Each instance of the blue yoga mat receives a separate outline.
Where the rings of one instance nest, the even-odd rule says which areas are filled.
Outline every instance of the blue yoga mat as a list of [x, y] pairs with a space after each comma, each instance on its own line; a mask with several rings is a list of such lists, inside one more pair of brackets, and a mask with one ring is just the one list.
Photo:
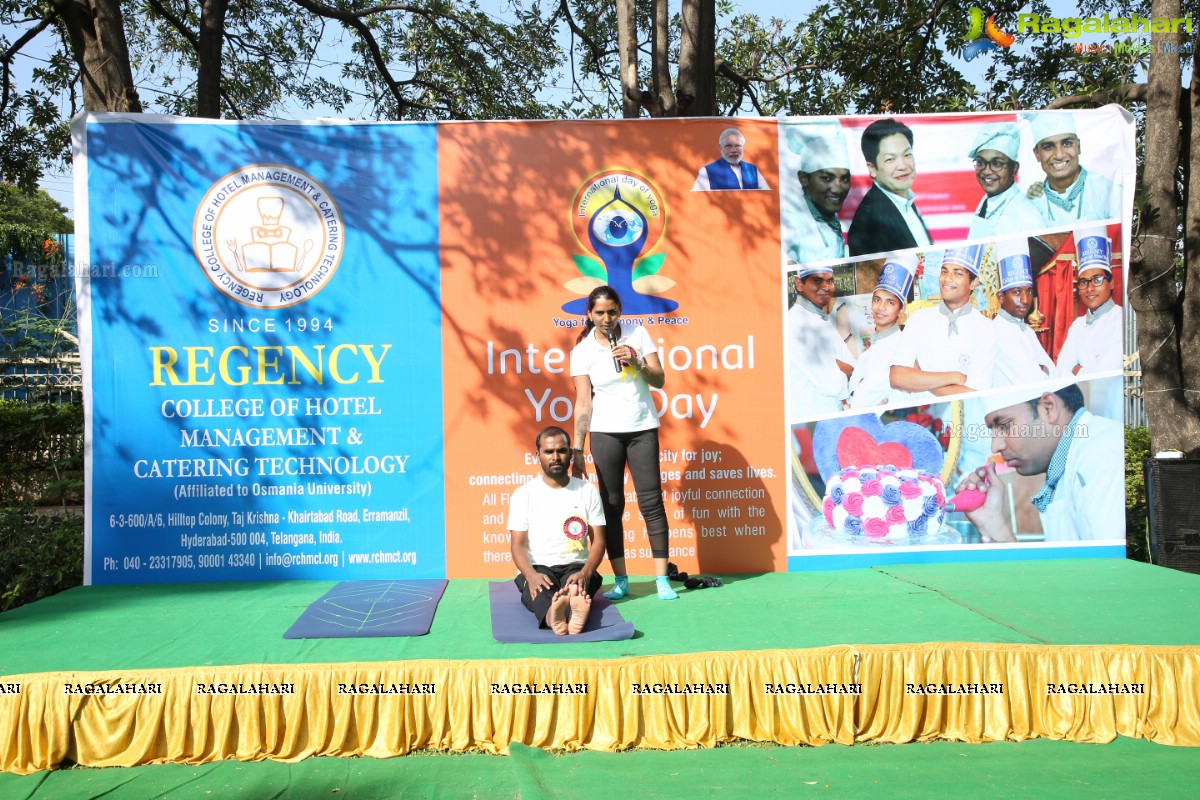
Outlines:
[[402, 581], [348, 581], [340, 583], [310, 605], [284, 635], [285, 639], [420, 636], [428, 633], [435, 611], [447, 584], [442, 578]]
[[558, 636], [549, 629], [539, 627], [536, 618], [522, 603], [520, 593], [513, 582], [509, 581], [489, 583], [489, 591], [493, 639], [503, 643], [563, 643], [625, 640], [633, 637], [635, 630], [633, 624], [624, 620], [615, 605], [598, 593], [593, 599], [591, 612], [583, 631], [575, 635]]

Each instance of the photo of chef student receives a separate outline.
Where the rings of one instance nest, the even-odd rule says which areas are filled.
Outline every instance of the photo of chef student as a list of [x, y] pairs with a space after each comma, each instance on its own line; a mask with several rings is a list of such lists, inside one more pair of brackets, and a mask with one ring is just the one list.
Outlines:
[[855, 362], [830, 313], [835, 287], [832, 266], [803, 266], [790, 275], [797, 296], [787, 314], [785, 331], [788, 341], [788, 389], [792, 417], [798, 417], [841, 411], [847, 394], [847, 382]]
[[1083, 150], [1076, 116], [1069, 111], [1042, 111], [1027, 116], [1033, 142], [1033, 153], [1044, 174], [1044, 181], [1031, 186], [1029, 194], [1046, 227], [1063, 227], [1086, 221], [1096, 221], [1121, 218], [1122, 201], [1122, 184], [1111, 181], [1102, 174], [1084, 168], [1080, 161]]
[[972, 295], [977, 286], [983, 250], [981, 245], [948, 248], [943, 255], [938, 281], [940, 301], [937, 305], [924, 308], [911, 315], [897, 345], [890, 376], [892, 389], [910, 393], [906, 401], [913, 405], [929, 402], [934, 398], [991, 388], [996, 350], [991, 321], [972, 305]]
[[[1042, 487], [1027, 501], [1036, 509], [1045, 542], [1063, 542], [1121, 539], [1125, 538], [1124, 431], [1122, 423], [1087, 410], [1082, 386], [1070, 380], [1055, 385], [1012, 389], [982, 398], [985, 423], [990, 434], [992, 452], [999, 456], [1005, 468], [1024, 476], [1044, 476]], [[984, 542], [1017, 542], [1008, 494], [995, 462], [969, 470], [956, 490], [981, 489], [987, 494], [983, 506], [965, 514]]]
[[1047, 226], [1042, 216], [1017, 183], [1019, 171], [1020, 130], [1016, 124], [1009, 122], [984, 125], [975, 137], [968, 155], [972, 162], [976, 180], [985, 194], [972, 217], [968, 236], [972, 239], [1033, 232]]
[[839, 215], [849, 194], [851, 182], [849, 157], [844, 136], [838, 123], [819, 126], [781, 125], [781, 134], [787, 150], [780, 162], [796, 166], [794, 186], [784, 185], [783, 233], [785, 240], [785, 255], [791, 262], [799, 264], [845, 258], [848, 251]]
[[859, 357], [849, 381], [848, 407], [857, 409], [890, 404], [894, 398], [908, 395], [894, 389], [891, 384], [891, 370], [901, 331], [900, 319], [910, 294], [917, 265], [916, 253], [898, 253], [887, 256], [871, 299], [871, 312], [876, 327], [869, 346]]
[[1033, 306], [1034, 286], [1027, 238], [1020, 237], [998, 241], [995, 246], [999, 281], [998, 295], [1000, 307], [992, 321], [992, 327], [996, 341], [996, 355], [993, 385], [997, 387], [1028, 384], [1047, 380], [1055, 371], [1055, 365], [1027, 321]]

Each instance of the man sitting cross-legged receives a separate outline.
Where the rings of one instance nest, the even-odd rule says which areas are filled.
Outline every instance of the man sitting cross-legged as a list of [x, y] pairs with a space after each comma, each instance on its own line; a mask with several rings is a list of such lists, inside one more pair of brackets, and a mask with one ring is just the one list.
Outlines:
[[592, 596], [600, 589], [602, 578], [596, 571], [605, 554], [604, 525], [605, 519], [598, 491], [592, 484], [570, 476], [571, 448], [570, 438], [565, 430], [552, 425], [540, 432], [535, 441], [542, 474], [515, 490], [511, 500], [507, 527], [511, 534], [511, 558], [521, 573], [515, 579], [524, 604], [536, 617], [540, 627], [549, 627], [557, 635], [577, 634], [582, 631], [591, 609]]

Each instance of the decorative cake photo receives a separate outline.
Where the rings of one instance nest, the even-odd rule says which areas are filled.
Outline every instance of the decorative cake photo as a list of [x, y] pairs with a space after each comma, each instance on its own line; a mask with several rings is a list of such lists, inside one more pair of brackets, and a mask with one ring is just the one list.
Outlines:
[[919, 544], [930, 534], [940, 530], [946, 513], [944, 488], [941, 479], [926, 472], [909, 468], [899, 469], [891, 464], [878, 466], [846, 467], [827, 481], [823, 503], [823, 516], [830, 529], [851, 540], [862, 539], [862, 543], [902, 545]]
[[942, 443], [924, 426], [903, 420], [884, 424], [878, 415], [869, 413], [817, 422], [812, 429], [812, 463], [825, 486], [820, 508], [803, 528], [804, 548], [881, 547], [959, 544], [962, 540], [957, 531], [946, 525], [947, 507], [946, 489], [940, 476], [947, 456]]

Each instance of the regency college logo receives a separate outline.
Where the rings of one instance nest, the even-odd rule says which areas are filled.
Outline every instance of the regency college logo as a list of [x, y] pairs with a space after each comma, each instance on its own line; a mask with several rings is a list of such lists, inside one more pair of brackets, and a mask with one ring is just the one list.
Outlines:
[[980, 8], [972, 6], [969, 11], [969, 30], [965, 38], [968, 43], [964, 50], [964, 59], [970, 61], [985, 52], [1011, 46], [1015, 41], [1015, 37], [999, 28], [995, 21], [994, 15], [985, 18], [984, 11]]
[[242, 304], [263, 309], [284, 308], [305, 301], [325, 287], [337, 269], [344, 249], [344, 225], [338, 206], [322, 185], [300, 170], [280, 165], [250, 165], [223, 177], [210, 187], [197, 209], [193, 225], [193, 247], [197, 259], [209, 281], [226, 296]]
[[[649, 314], [670, 312], [678, 308], [678, 302], [659, 295], [675, 286], [676, 281], [659, 274], [666, 259], [665, 252], [653, 252], [663, 240], [667, 217], [664, 198], [656, 186], [645, 176], [624, 169], [607, 169], [590, 176], [577, 190], [570, 205], [571, 227], [577, 243], [595, 256], [576, 254], [573, 259], [580, 276], [564, 284], [566, 289], [583, 296], [598, 286], [608, 284], [620, 294], [623, 314]], [[581, 314], [586, 312], [586, 297], [563, 304], [563, 312]]]

